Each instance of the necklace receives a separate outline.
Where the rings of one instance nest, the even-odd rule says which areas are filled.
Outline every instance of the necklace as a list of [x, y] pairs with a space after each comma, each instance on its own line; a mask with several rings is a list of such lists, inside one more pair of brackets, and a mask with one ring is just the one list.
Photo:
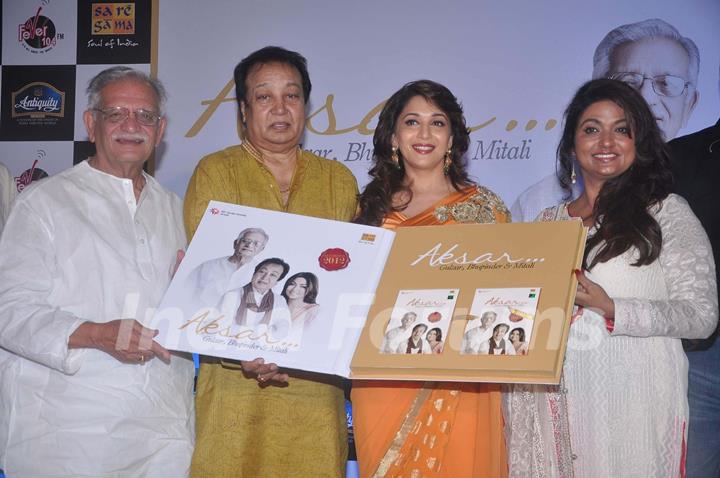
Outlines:
[[[297, 167], [294, 168], [290, 182], [284, 188], [280, 183], [275, 175], [271, 172], [262, 156], [261, 152], [254, 147], [250, 141], [243, 141], [241, 145], [258, 163], [272, 175], [278, 187], [278, 190], [281, 195], [287, 195], [291, 190], [295, 174]], [[298, 160], [301, 155], [299, 146], [297, 152]]]

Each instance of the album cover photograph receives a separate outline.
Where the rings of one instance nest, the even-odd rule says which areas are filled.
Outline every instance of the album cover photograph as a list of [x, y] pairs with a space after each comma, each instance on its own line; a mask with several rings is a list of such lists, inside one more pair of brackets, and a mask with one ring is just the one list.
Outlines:
[[386, 328], [380, 353], [391, 354], [442, 354], [444, 343], [453, 313], [459, 289], [434, 289], [432, 290], [400, 290], [389, 322]]
[[528, 355], [528, 347], [532, 334], [534, 322], [540, 292], [539, 288], [530, 288], [476, 289], [463, 337], [460, 354], [489, 355]]

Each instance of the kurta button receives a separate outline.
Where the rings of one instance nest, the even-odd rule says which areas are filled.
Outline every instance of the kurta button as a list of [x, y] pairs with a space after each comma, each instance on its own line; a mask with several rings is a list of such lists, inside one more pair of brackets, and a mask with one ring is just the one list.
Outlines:
[[575, 460], [579, 457], [575, 454], [572, 454], [571, 457], [572, 460]]
[[140, 244], [144, 244], [145, 242], [145, 240], [141, 238], [139, 241]]

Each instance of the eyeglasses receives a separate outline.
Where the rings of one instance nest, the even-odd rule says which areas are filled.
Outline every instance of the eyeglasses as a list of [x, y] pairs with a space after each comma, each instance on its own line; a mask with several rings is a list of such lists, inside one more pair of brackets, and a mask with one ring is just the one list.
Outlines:
[[654, 91], [659, 95], [669, 97], [676, 97], [682, 95], [690, 83], [683, 78], [671, 75], [662, 75], [651, 77], [639, 73], [629, 72], [621, 72], [611, 76], [611, 79], [619, 80], [638, 90], [641, 89], [645, 80], [650, 80]]
[[[130, 111], [127, 107], [116, 106], [115, 107], [99, 108], [94, 108], [93, 111], [99, 111], [103, 116], [104, 120], [115, 124], [124, 122], [130, 116]], [[140, 124], [146, 126], [156, 126], [161, 118], [161, 115], [153, 111], [142, 109], [137, 109], [132, 112], [136, 121]]]
[[256, 240], [240, 239], [239, 242], [244, 245], [252, 246], [256, 247], [261, 245], [264, 244], [264, 241]]

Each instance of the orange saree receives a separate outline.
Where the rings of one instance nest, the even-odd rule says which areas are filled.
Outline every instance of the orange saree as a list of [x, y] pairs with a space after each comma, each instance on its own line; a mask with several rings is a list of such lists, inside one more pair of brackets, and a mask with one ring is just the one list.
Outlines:
[[[487, 384], [395, 381], [366, 381], [354, 380], [351, 394], [356, 450], [361, 477], [453, 477], [494, 478], [508, 476], [502, 417], [500, 386]], [[385, 216], [383, 227], [391, 229], [399, 227], [478, 222], [508, 222], [510, 214], [501, 199], [487, 189], [474, 186], [450, 195], [430, 208], [414, 217], [408, 218], [398, 211]]]

